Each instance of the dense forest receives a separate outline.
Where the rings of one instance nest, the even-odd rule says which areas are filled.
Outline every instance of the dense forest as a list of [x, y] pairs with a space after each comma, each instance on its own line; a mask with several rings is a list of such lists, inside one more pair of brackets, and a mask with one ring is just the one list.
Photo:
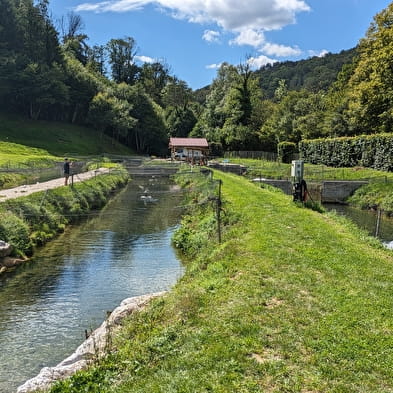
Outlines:
[[305, 89], [314, 92], [327, 91], [331, 85], [335, 82], [338, 74], [344, 65], [352, 63], [356, 53], [356, 48], [344, 50], [337, 54], [328, 53], [322, 56], [315, 56], [306, 60], [278, 62], [261, 67], [256, 73], [259, 78], [262, 90], [267, 98], [273, 99], [280, 80], [284, 80], [289, 90], [296, 90]]
[[380, 12], [374, 19], [357, 48], [297, 62], [283, 62], [253, 70], [247, 60], [237, 66], [223, 63], [211, 85], [193, 92], [185, 82], [171, 74], [169, 66], [158, 61], [153, 63], [141, 63], [136, 62], [137, 46], [133, 37], [112, 38], [106, 45], [89, 46], [82, 17], [72, 12], [55, 22], [50, 16], [48, 0], [1, 0], [0, 5], [0, 104], [3, 111], [16, 113], [34, 119], [43, 119], [87, 125], [95, 129], [98, 137], [105, 133], [134, 149], [138, 153], [167, 154], [168, 136], [187, 136], [206, 137], [218, 153], [221, 150], [257, 150], [276, 151], [278, 143], [285, 141], [297, 143], [304, 139], [392, 132], [393, 120], [393, 3]]

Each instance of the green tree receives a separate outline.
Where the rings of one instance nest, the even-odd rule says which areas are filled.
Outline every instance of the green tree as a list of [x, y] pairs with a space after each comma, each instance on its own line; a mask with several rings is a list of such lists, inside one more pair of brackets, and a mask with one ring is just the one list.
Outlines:
[[88, 63], [90, 49], [86, 42], [88, 38], [87, 34], [83, 34], [84, 23], [80, 15], [70, 12], [67, 16], [66, 20], [62, 19], [61, 22], [63, 47], [64, 51], [71, 54], [79, 61], [84, 65]]
[[170, 136], [177, 137], [187, 137], [190, 133], [195, 125], [197, 120], [193, 112], [190, 108], [180, 108], [171, 106], [165, 109], [165, 119]]
[[100, 75], [91, 70], [86, 67], [71, 54], [67, 53], [65, 57], [66, 62], [65, 67], [65, 81], [69, 90], [69, 95], [68, 112], [64, 119], [73, 123], [84, 123], [87, 117], [89, 111], [90, 103], [94, 96], [101, 90], [103, 90], [105, 83], [99, 79]]
[[359, 47], [359, 58], [357, 62], [356, 67], [348, 85], [349, 97], [349, 108], [348, 110], [350, 122], [356, 133], [393, 132], [393, 2], [388, 7], [374, 17], [374, 20], [368, 30], [365, 38], [361, 40]]
[[227, 115], [225, 106], [226, 104], [226, 98], [233, 86], [237, 78], [237, 71], [236, 67], [227, 63], [223, 63], [218, 70], [216, 78], [214, 79], [206, 98], [205, 108], [201, 115], [199, 116], [198, 121], [191, 134], [192, 136], [205, 137], [211, 142], [221, 143], [222, 139], [221, 131], [226, 120]]
[[131, 113], [133, 117], [138, 120], [135, 126], [131, 131], [131, 135], [133, 143], [132, 145], [136, 150], [137, 152], [142, 153], [162, 155], [166, 154], [168, 147], [168, 134], [164, 119], [164, 114], [162, 108], [153, 101], [144, 91], [141, 87], [135, 85], [135, 93], [134, 106]]
[[157, 103], [162, 106], [163, 102], [162, 98], [164, 91], [165, 87], [170, 80], [169, 67], [166, 65], [157, 61], [153, 63], [144, 63], [141, 68], [140, 75], [140, 80], [147, 94]]
[[116, 101], [114, 97], [107, 92], [98, 92], [93, 98], [90, 103], [88, 115], [88, 121], [93, 127], [99, 131], [100, 138], [102, 138], [105, 132], [115, 125], [116, 111]]
[[291, 142], [298, 143], [301, 139], [308, 138], [313, 138], [323, 136], [324, 105], [324, 95], [321, 93], [312, 93], [305, 90], [299, 91], [288, 91], [287, 95], [282, 98], [280, 102], [275, 105], [273, 113], [261, 128], [261, 138], [264, 143], [275, 141], [275, 145], [270, 145], [276, 150], [276, 145], [281, 142]]
[[259, 82], [254, 72], [252, 72], [249, 63], [240, 64], [240, 65], [234, 69], [233, 77], [224, 97], [223, 104], [224, 123], [219, 133], [220, 137], [220, 141], [225, 148], [232, 150], [260, 150], [258, 133], [260, 128], [262, 93], [259, 87]]
[[122, 39], [111, 39], [107, 44], [107, 48], [110, 67], [111, 65], [111, 74], [114, 81], [118, 83], [124, 82], [128, 84], [132, 85], [136, 82], [139, 71], [139, 67], [135, 64], [135, 57], [137, 52], [135, 40], [131, 37], [126, 37]]
[[4, 108], [11, 99], [10, 94], [12, 87], [12, 82], [15, 76], [14, 75], [16, 71], [16, 64], [18, 55], [21, 51], [21, 44], [20, 35], [17, 24], [15, 1], [9, 0], [2, 0], [0, 3], [0, 102]]

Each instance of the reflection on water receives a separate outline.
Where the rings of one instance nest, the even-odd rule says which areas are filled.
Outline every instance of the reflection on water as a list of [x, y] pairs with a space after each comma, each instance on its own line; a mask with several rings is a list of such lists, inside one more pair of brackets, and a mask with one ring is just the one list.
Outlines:
[[[0, 393], [12, 392], [27, 379], [37, 374], [43, 366], [53, 366], [69, 355], [84, 340], [84, 331], [96, 328], [104, 319], [107, 311], [113, 309], [125, 298], [169, 289], [182, 274], [183, 269], [171, 246], [170, 239], [178, 222], [181, 211], [178, 207], [181, 196], [168, 181], [150, 179], [146, 181], [132, 182], [101, 211], [83, 223], [69, 230], [35, 254], [34, 260], [14, 272], [0, 278], [0, 345], [2, 354], [0, 362]], [[149, 194], [154, 197], [156, 203], [146, 203], [141, 196]]]
[[[370, 235], [375, 236], [377, 227], [377, 212], [367, 210], [363, 210], [353, 207], [347, 205], [329, 204], [325, 204], [324, 207], [328, 210], [335, 210], [337, 213], [345, 216], [352, 220], [357, 226], [367, 231]], [[389, 248], [393, 248], [393, 219], [389, 217], [382, 215], [381, 218], [380, 225], [378, 233], [378, 238]]]

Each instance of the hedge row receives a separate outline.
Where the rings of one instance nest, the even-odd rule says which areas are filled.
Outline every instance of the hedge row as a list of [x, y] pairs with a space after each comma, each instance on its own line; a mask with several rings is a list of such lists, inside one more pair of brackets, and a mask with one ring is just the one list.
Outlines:
[[116, 173], [101, 175], [89, 180], [69, 186], [35, 193], [24, 197], [8, 200], [0, 204], [0, 239], [14, 245], [14, 255], [31, 255], [34, 247], [45, 243], [64, 230], [65, 226], [79, 219], [91, 210], [100, 208], [106, 203], [112, 193], [128, 181], [128, 174], [124, 171], [116, 171]]
[[393, 171], [393, 134], [378, 134], [374, 135], [366, 135], [354, 137], [346, 137], [327, 139], [304, 140], [299, 143], [299, 149], [300, 157], [307, 162], [314, 164], [322, 164], [334, 167], [350, 167], [359, 166], [372, 168], [378, 170], [389, 171]]

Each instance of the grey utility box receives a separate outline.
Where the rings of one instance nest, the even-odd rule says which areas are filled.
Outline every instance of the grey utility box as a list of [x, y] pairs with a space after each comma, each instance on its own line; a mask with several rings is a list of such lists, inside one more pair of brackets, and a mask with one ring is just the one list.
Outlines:
[[301, 160], [294, 160], [292, 161], [291, 170], [291, 177], [292, 177], [299, 181], [303, 179], [304, 167], [304, 162]]

